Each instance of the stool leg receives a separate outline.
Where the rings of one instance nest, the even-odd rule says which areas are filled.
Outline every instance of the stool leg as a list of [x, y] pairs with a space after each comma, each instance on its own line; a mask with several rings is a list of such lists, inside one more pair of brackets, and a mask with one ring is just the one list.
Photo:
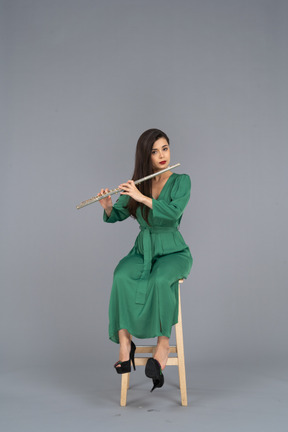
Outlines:
[[127, 392], [129, 387], [129, 383], [130, 373], [126, 373], [121, 375], [121, 389], [120, 406], [124, 407], [125, 405], [126, 407], [127, 399]]
[[126, 374], [128, 375], [127, 378], [127, 391], [129, 389], [130, 379], [130, 373]]
[[182, 406], [187, 406], [188, 402], [187, 403], [187, 398], [186, 375], [185, 369], [184, 346], [183, 337], [182, 314], [181, 307], [180, 288], [179, 284], [179, 303], [178, 322], [175, 326], [176, 343], [178, 356], [178, 362], [179, 380], [181, 396], [181, 400]]

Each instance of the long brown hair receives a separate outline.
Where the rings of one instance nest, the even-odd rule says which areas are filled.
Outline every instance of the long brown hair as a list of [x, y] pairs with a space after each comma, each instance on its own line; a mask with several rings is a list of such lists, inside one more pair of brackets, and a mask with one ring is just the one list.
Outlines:
[[[169, 145], [169, 139], [167, 135], [162, 131], [158, 129], [149, 129], [142, 133], [138, 140], [136, 148], [134, 172], [131, 180], [136, 180], [151, 174], [153, 173], [153, 169], [151, 159], [151, 154], [154, 143], [160, 138], [165, 138]], [[138, 207], [140, 206], [142, 215], [145, 221], [149, 224], [148, 220], [149, 212], [150, 208], [143, 204], [130, 198], [127, 207], [132, 217], [136, 218], [136, 212]], [[152, 198], [152, 181], [151, 179], [141, 183], [137, 186], [141, 193], [146, 196]]]

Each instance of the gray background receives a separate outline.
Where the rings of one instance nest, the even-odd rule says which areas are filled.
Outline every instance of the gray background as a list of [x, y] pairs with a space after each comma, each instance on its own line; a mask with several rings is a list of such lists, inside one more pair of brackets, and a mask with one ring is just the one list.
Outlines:
[[[112, 226], [102, 222], [102, 208], [98, 203], [76, 211], [76, 204], [95, 195], [103, 187], [115, 187], [132, 176], [136, 140], [144, 130], [153, 127], [163, 129], [171, 139], [172, 163], [181, 162], [178, 172], [189, 173], [192, 181], [191, 199], [182, 220], [181, 231], [191, 250], [194, 260], [192, 271], [182, 290], [186, 363], [189, 395], [193, 402], [198, 389], [203, 397], [223, 384], [251, 383], [249, 373], [261, 370], [272, 386], [276, 383], [275, 397], [281, 405], [288, 386], [282, 388], [282, 399], [276, 391], [287, 379], [288, 346], [287, 341], [287, 150], [288, 2], [283, 0], [94, 0], [8, 0], [1, 0], [1, 202], [1, 299], [0, 332], [2, 377], [15, 398], [20, 394], [10, 381], [22, 370], [30, 385], [21, 387], [22, 397], [37, 375], [39, 387], [46, 372], [58, 383], [61, 376], [68, 390], [87, 389], [103, 398], [99, 389], [112, 389], [105, 403], [118, 404], [119, 382], [111, 367], [118, 358], [118, 347], [108, 340], [108, 305], [114, 267], [131, 248], [138, 231], [137, 222], [130, 220]], [[25, 430], [23, 418], [10, 415], [4, 422], [7, 430]], [[229, 375], [229, 368], [242, 370], [246, 378], [233, 381], [234, 372]], [[177, 377], [171, 372], [172, 389], [178, 398]], [[76, 384], [71, 377], [82, 376], [83, 368], [91, 374]], [[147, 398], [146, 390], [140, 392], [135, 406]], [[55, 421], [52, 430], [69, 430]], [[285, 416], [275, 411], [279, 426]], [[271, 426], [267, 418], [260, 427]], [[255, 409], [255, 425], [260, 417]], [[259, 413], [264, 411], [259, 400]]]

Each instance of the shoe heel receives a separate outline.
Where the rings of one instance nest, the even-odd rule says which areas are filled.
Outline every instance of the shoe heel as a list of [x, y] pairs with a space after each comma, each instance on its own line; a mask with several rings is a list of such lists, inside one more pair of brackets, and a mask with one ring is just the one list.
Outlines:
[[132, 340], [131, 342], [131, 348], [130, 355], [130, 359], [132, 362], [133, 367], [134, 371], [136, 370], [135, 363], [135, 355], [136, 347], [134, 343], [133, 342]]

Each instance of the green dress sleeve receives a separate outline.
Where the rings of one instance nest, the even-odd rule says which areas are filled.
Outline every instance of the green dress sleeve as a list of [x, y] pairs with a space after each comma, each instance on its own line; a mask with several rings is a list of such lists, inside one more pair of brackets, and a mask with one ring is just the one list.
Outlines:
[[103, 218], [104, 222], [110, 223], [114, 223], [118, 221], [122, 221], [126, 219], [131, 215], [126, 207], [129, 201], [130, 197], [126, 195], [121, 195], [118, 200], [117, 200], [113, 206], [112, 211], [110, 215], [110, 217], [108, 217], [104, 209]]
[[188, 202], [190, 197], [191, 187], [191, 182], [190, 177], [186, 174], [182, 174], [176, 179], [171, 192], [171, 200], [172, 201], [168, 202], [162, 199], [152, 199], [152, 207], [153, 217], [168, 221], [176, 221], [180, 219]]

